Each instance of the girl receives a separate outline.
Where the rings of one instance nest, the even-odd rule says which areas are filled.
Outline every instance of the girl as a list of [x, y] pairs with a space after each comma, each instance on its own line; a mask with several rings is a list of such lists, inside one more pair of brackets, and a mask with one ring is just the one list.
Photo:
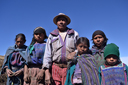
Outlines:
[[83, 37], [82, 37], [78, 39], [76, 43], [77, 51], [70, 53], [67, 57], [67, 61], [71, 61], [70, 62], [67, 74], [65, 85], [74, 85], [72, 84], [77, 85], [99, 85], [98, 71], [96, 67], [96, 62], [94, 58], [93, 58], [89, 49], [90, 43], [89, 45], [89, 40], [87, 38]]
[[24, 67], [24, 85], [42, 85], [44, 84], [44, 80], [43, 76], [44, 74], [44, 70], [42, 69], [43, 61], [44, 54], [45, 48], [45, 43], [47, 43], [43, 40], [47, 39], [47, 35], [46, 34], [45, 29], [42, 28], [42, 27], [38, 27], [34, 29], [34, 33], [32, 41], [28, 49], [27, 48], [26, 59], [26, 63], [27, 63]]
[[99, 78], [101, 85], [127, 85], [128, 77], [128, 68], [126, 64], [122, 63], [119, 57], [119, 50], [118, 46], [114, 45], [116, 44], [110, 43], [112, 44], [108, 44], [105, 48], [104, 53], [105, 64], [100, 66], [99, 71]]
[[98, 30], [94, 32], [92, 36], [92, 39], [94, 44], [91, 49], [92, 53], [92, 54], [96, 60], [98, 65], [98, 69], [99, 67], [99, 66], [104, 64], [105, 60], [104, 62], [104, 55], [103, 57], [104, 49], [105, 47], [108, 39], [107, 38], [103, 31]]
[[5, 55], [4, 62], [3, 64], [1, 73], [4, 73], [6, 71], [8, 77], [7, 78], [7, 85], [23, 85], [23, 69], [25, 62], [25, 51], [27, 47], [27, 46], [24, 45], [24, 44], [26, 41], [25, 35], [21, 33], [19, 34], [17, 34], [15, 40], [15, 45], [8, 48], [8, 50], [7, 50]]

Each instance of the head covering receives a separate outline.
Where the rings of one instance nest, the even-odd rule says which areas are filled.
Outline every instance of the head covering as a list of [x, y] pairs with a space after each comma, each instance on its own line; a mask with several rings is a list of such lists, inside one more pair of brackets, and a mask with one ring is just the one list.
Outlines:
[[37, 27], [35, 28], [33, 33], [35, 34], [36, 33], [43, 33], [45, 35], [45, 39], [49, 38], [47, 37], [45, 29], [41, 27]]
[[60, 13], [56, 16], [55, 16], [53, 20], [54, 24], [57, 24], [57, 20], [59, 17], [63, 17], [67, 19], [67, 26], [71, 21], [71, 20], [68, 16], [63, 13]]
[[105, 48], [104, 53], [104, 58], [108, 57], [106, 56], [113, 54], [111, 55], [115, 55], [119, 58], [120, 53], [119, 52], [119, 47], [113, 43], [110, 43], [112, 44], [108, 44]]
[[97, 30], [93, 33], [92, 38], [92, 39], [97, 35], [102, 35], [105, 39], [106, 37], [106, 36], [103, 31], [99, 30]]

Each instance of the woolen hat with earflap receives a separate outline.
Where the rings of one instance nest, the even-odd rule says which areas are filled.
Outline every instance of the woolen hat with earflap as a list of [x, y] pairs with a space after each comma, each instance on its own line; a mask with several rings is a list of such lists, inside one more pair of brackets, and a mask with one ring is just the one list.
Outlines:
[[68, 16], [63, 13], [60, 13], [56, 16], [55, 16], [53, 20], [54, 24], [58, 25], [57, 24], [57, 20], [59, 17], [63, 17], [67, 19], [67, 26], [71, 21], [71, 20]]
[[104, 58], [105, 60], [107, 56], [113, 54], [111, 55], [115, 55], [119, 58], [117, 59], [121, 59], [119, 57], [120, 53], [119, 52], [119, 47], [113, 43], [110, 44], [109, 44], [105, 47], [104, 54]]

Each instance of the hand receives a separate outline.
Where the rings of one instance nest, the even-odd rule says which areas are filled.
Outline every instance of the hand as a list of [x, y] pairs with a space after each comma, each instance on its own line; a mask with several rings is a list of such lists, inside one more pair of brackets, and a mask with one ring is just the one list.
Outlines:
[[66, 58], [67, 61], [72, 61], [72, 60], [75, 56], [76, 52], [73, 52], [69, 54], [68, 55]]
[[23, 78], [25, 82], [30, 82], [31, 80], [28, 74], [26, 74], [28, 73], [24, 74], [24, 78]]
[[49, 70], [48, 68], [45, 72], [45, 83], [46, 85], [51, 84], [52, 84], [53, 80], [49, 71]]
[[20, 76], [22, 74], [23, 70], [24, 69], [21, 69], [17, 71], [13, 74], [16, 76]]
[[7, 68], [6, 71], [6, 72], [9, 78], [10, 77], [14, 76], [14, 74], [11, 70]]
[[42, 68], [39, 73], [38, 73], [36, 77], [38, 83], [39, 82], [42, 80], [43, 80], [44, 72], [45, 72]]

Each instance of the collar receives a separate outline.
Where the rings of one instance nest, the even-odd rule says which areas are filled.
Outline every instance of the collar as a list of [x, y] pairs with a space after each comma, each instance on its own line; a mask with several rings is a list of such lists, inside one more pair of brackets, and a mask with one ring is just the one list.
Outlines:
[[[59, 31], [60, 30], [56, 29], [49, 34], [51, 34], [56, 36], [59, 35]], [[74, 30], [67, 27], [67, 34], [74, 34]]]

